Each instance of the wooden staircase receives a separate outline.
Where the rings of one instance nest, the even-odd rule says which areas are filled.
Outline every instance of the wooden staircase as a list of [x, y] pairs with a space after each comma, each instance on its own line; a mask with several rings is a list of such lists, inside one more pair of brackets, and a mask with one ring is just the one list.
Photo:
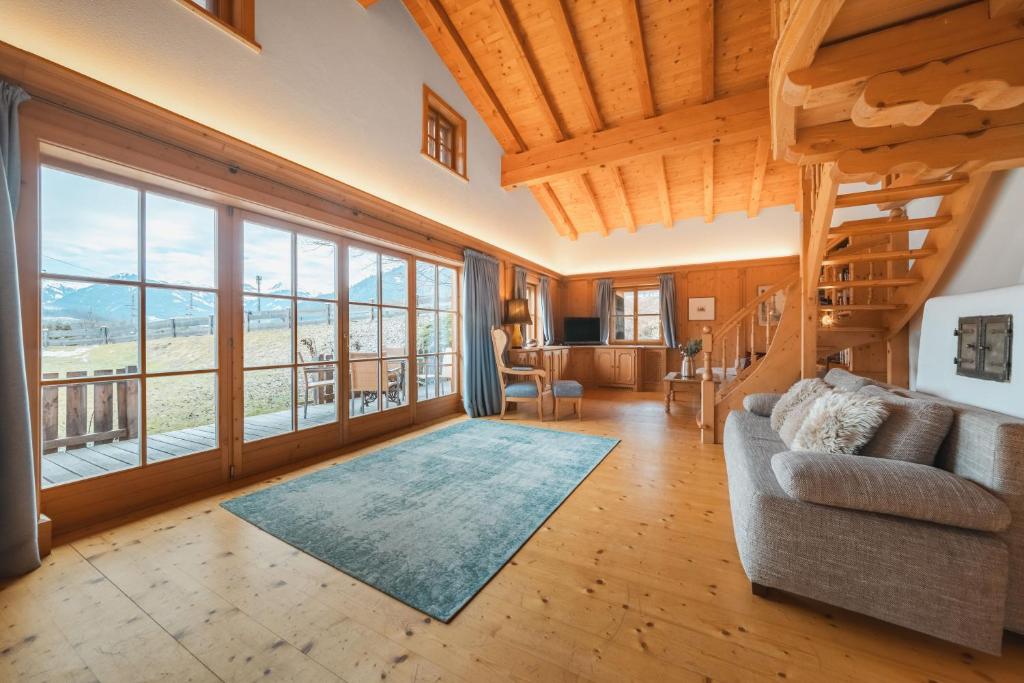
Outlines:
[[[751, 393], [785, 391], [797, 378], [815, 376], [831, 366], [851, 367], [851, 356], [859, 349], [872, 348], [889, 359], [883, 380], [906, 385], [907, 324], [927, 300], [962, 240], [972, 214], [989, 180], [989, 173], [961, 174], [953, 178], [845, 194], [839, 192], [840, 176], [832, 164], [806, 168], [807, 195], [803, 216], [805, 248], [799, 272], [774, 286], [714, 329], [704, 328], [702, 408], [698, 422], [704, 442], [719, 442], [727, 413], [742, 407], [743, 398]], [[934, 216], [908, 219], [905, 207], [913, 198], [942, 197]], [[832, 223], [839, 208], [878, 206], [880, 217]], [[781, 318], [775, 321], [764, 313], [777, 296], [785, 301]], [[918, 245], [911, 248], [911, 232]]]

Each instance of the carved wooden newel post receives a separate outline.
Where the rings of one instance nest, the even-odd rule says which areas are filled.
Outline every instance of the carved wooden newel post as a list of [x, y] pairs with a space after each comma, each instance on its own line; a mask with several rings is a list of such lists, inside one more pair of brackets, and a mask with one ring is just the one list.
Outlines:
[[701, 409], [699, 419], [702, 443], [715, 443], [716, 429], [715, 400], [716, 393], [712, 366], [713, 342], [711, 326], [704, 326], [702, 330], [702, 348], [704, 359], [701, 388]]

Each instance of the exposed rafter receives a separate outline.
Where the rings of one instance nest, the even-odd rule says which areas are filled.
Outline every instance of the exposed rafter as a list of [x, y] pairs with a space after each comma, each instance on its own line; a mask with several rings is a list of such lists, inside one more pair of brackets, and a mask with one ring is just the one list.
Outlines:
[[594, 190], [589, 173], [584, 173], [579, 176], [579, 180], [584, 194], [597, 217], [599, 230], [603, 236], [608, 236], [609, 232], [609, 225], [601, 209]]
[[571, 74], [581, 98], [592, 128], [595, 132], [604, 129], [604, 121], [601, 115], [590, 79], [582, 59], [579, 43], [566, 5], [564, 0], [548, 0], [554, 25], [567, 60]]
[[702, 149], [703, 193], [703, 210], [705, 222], [710, 223], [714, 221], [715, 214], [714, 205], [714, 145], [706, 142]]
[[671, 205], [671, 197], [665, 158], [663, 156], [658, 159], [654, 174], [658, 189], [659, 202], [662, 222], [666, 228], [671, 228], [675, 225]]
[[638, 4], [638, 0], [622, 0], [624, 20], [624, 27], [632, 58], [637, 92], [640, 99], [642, 114], [645, 119], [655, 115], [656, 110], [651, 85], [649, 70]]
[[[406, 4], [418, 3], [440, 40], [450, 45], [457, 59], [456, 69], [461, 69], [454, 74], [472, 84], [485, 100], [494, 115], [489, 117], [485, 115], [485, 120], [500, 122], [496, 135], [507, 151], [520, 151], [526, 149], [525, 142], [448, 15], [438, 0], [405, 0]], [[534, 195], [553, 223], [572, 239], [576, 239], [578, 232], [550, 185], [545, 183]], [[520, 45], [520, 55], [527, 73], [532, 74], [532, 68], [526, 53], [522, 48], [510, 19], [508, 27], [514, 41]], [[553, 126], [558, 140], [565, 138], [552, 112]], [[547, 101], [539, 83], [534, 76], [534, 82], [543, 102]]]
[[760, 215], [761, 197], [770, 151], [768, 139], [764, 136], [758, 136], [755, 151], [753, 173], [751, 184], [750, 196], [747, 211], [747, 215], [752, 218]]

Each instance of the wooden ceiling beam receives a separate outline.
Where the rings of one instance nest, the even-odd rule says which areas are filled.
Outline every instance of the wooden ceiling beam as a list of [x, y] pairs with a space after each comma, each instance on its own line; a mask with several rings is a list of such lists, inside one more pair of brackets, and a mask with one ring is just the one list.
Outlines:
[[544, 209], [552, 222], [563, 236], [567, 236], [571, 240], [577, 240], [578, 232], [570, 219], [561, 202], [549, 184], [543, 184], [530, 188], [534, 196]]
[[700, 38], [700, 62], [701, 84], [701, 98], [703, 102], [710, 102], [716, 97], [715, 72], [715, 37], [714, 0], [700, 0], [698, 29]]
[[654, 175], [658, 188], [659, 206], [663, 225], [667, 228], [671, 228], [675, 225], [671, 207], [670, 192], [665, 156], [658, 157]]
[[636, 233], [637, 227], [628, 198], [623, 179], [620, 170], [616, 167], [611, 167], [608, 170], [621, 207], [624, 223], [630, 233]]
[[714, 145], [710, 143], [706, 143], [702, 149], [703, 191], [703, 207], [704, 219], [706, 223], [712, 223], [715, 215], [714, 208]]
[[636, 77], [636, 86], [641, 105], [642, 117], [647, 118], [654, 116], [656, 112], [653, 96], [641, 21], [639, 11], [638, 0], [622, 0], [624, 19], [624, 27], [634, 66], [634, 73]]
[[375, 4], [379, 0], [357, 0], [358, 4], [359, 4], [365, 9], [366, 9]]
[[753, 176], [751, 182], [751, 188], [747, 211], [748, 217], [753, 218], [759, 215], [761, 204], [760, 200], [764, 182], [770, 150], [769, 142], [765, 136], [759, 136], [757, 140], [754, 158]]
[[574, 80], [593, 130], [598, 131], [604, 129], [604, 122], [598, 106], [590, 79], [582, 59], [581, 52], [576, 34], [566, 4], [566, 0], [548, 0], [549, 5], [554, 25], [569, 65], [570, 71]]
[[766, 90], [757, 90], [682, 109], [588, 134], [514, 154], [506, 154], [502, 161], [502, 186], [507, 188], [549, 181], [563, 176], [576, 174], [596, 167], [616, 165], [629, 159], [668, 152], [699, 148], [706, 143], [725, 144], [750, 140], [767, 133], [768, 107]]
[[603, 237], [607, 237], [609, 233], [609, 226], [601, 209], [594, 190], [589, 174], [585, 173], [579, 176], [579, 180], [584, 194], [598, 220], [598, 228]]
[[533, 94], [535, 101], [539, 106], [551, 132], [552, 137], [557, 141], [564, 140], [566, 136], [565, 131], [551, 104], [551, 100], [538, 77], [538, 69], [532, 57], [528, 52], [521, 32], [515, 20], [509, 0], [493, 0], [492, 5], [505, 32], [514, 49]]
[[[406, 4], [415, 3], [421, 8], [434, 30], [440, 37], [442, 42], [449, 45], [457, 58], [463, 80], [471, 82], [485, 98], [487, 106], [485, 110], [480, 112], [486, 121], [497, 121], [499, 125], [499, 140], [505, 139], [506, 152], [510, 146], [515, 153], [526, 149], [526, 144], [462, 38], [439, 0], [404, 0]], [[455, 73], [457, 80], [460, 74]]]

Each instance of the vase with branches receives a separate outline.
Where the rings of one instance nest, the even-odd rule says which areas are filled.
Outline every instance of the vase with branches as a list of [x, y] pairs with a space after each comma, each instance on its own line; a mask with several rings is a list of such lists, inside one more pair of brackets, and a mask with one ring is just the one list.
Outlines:
[[682, 362], [681, 375], [686, 378], [691, 378], [695, 377], [697, 364], [696, 357], [702, 350], [702, 340], [698, 338], [688, 339], [681, 347]]

